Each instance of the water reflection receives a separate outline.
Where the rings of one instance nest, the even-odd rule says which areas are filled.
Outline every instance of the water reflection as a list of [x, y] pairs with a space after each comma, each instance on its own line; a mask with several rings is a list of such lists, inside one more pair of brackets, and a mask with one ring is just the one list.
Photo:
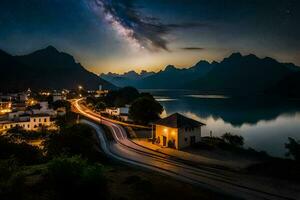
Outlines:
[[166, 102], [162, 103], [165, 108], [167, 113], [179, 112], [192, 113], [201, 118], [208, 118], [212, 117], [214, 120], [218, 120], [220, 117], [224, 122], [232, 124], [232, 126], [239, 127], [245, 124], [249, 124], [254, 125], [263, 120], [266, 121], [271, 121], [275, 119], [281, 115], [293, 116], [300, 111], [300, 101], [291, 101], [276, 99], [265, 98], [261, 99], [257, 98], [242, 98], [212, 99], [192, 98], [183, 96], [179, 100], [171, 102]]
[[[168, 91], [159, 91], [164, 94], [164, 101], [161, 102], [165, 109], [163, 116], [166, 116], [175, 112], [179, 112], [189, 117], [206, 123], [207, 125], [203, 130], [203, 135], [209, 135], [211, 131], [215, 136], [219, 136], [226, 132], [230, 132], [236, 134], [241, 134], [245, 139], [246, 146], [250, 146], [259, 150], [265, 150], [270, 154], [276, 156], [284, 157], [285, 152], [284, 145], [288, 137], [293, 137], [300, 140], [300, 100], [292, 100], [268, 98], [221, 98], [218, 96], [215, 98], [212, 97], [208, 98], [191, 93], [188, 91], [171, 91], [169, 94]], [[165, 99], [176, 99], [176, 101], [169, 101]], [[161, 95], [156, 92], [155, 96]]]

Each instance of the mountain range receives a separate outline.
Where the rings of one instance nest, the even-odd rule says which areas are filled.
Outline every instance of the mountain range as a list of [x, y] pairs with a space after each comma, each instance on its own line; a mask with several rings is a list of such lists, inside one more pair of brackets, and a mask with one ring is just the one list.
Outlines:
[[37, 89], [74, 89], [81, 85], [87, 89], [97, 89], [100, 84], [106, 89], [115, 89], [119, 87], [132, 86], [141, 89], [184, 89], [197, 90], [204, 93], [223, 94], [277, 94], [287, 96], [295, 96], [300, 97], [300, 67], [290, 63], [281, 63], [269, 57], [263, 58], [259, 58], [252, 54], [243, 56], [239, 53], [234, 53], [220, 62], [209, 62], [202, 60], [190, 68], [179, 69], [172, 65], [165, 66], [166, 68], [158, 72], [151, 72], [143, 71], [139, 73], [132, 71], [122, 74], [112, 73], [97, 75], [88, 71], [70, 55], [60, 51], [50, 45], [47, 48], [36, 51], [27, 55], [17, 56], [13, 56], [1, 50], [0, 51], [0, 66], [1, 70], [0, 87], [0, 91], [23, 90], [28, 88]]
[[100, 76], [100, 78], [102, 78], [116, 85], [121, 86], [132, 86], [137, 85], [139, 81], [147, 77], [155, 74], [155, 72], [148, 72], [144, 70], [139, 73], [136, 72], [132, 70], [132, 71], [127, 72], [122, 74], [112, 73], [110, 72], [106, 74], [102, 73]]
[[1, 70], [0, 91], [9, 91], [16, 90], [14, 91], [24, 90], [28, 88], [35, 89], [74, 89], [81, 85], [87, 89], [97, 89], [100, 83], [105, 89], [112, 89], [117, 87], [107, 81], [100, 78], [95, 74], [86, 70], [81, 64], [76, 62], [72, 56], [64, 52], [60, 52], [52, 46], [48, 46], [47, 48], [39, 50], [27, 55], [19, 56], [13, 56], [1, 50], [0, 51], [0, 66]]
[[[99, 76], [121, 87], [126, 86], [133, 86], [142, 89], [191, 89], [201, 91], [206, 93], [233, 94], [260, 94], [277, 90], [273, 89], [280, 86], [282, 89], [290, 77], [296, 76], [297, 72], [300, 72], [300, 67], [297, 66], [291, 63], [281, 63], [269, 57], [263, 58], [259, 58], [252, 54], [243, 56], [239, 53], [234, 53], [220, 62], [214, 61], [210, 63], [202, 60], [195, 65], [189, 68], [180, 69], [173, 66], [169, 65], [163, 70], [156, 73], [151, 72], [150, 74], [144, 73], [148, 75], [144, 77], [140, 75], [135, 78], [128, 78], [127, 73], [123, 74], [114, 74], [113, 77], [109, 74], [102, 74]], [[130, 72], [131, 75], [136, 72]]]

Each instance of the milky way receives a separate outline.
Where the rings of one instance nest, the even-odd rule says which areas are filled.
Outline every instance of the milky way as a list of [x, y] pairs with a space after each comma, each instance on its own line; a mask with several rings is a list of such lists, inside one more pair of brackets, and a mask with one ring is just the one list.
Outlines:
[[205, 25], [202, 23], [195, 23], [173, 24], [166, 24], [162, 23], [159, 19], [149, 16], [142, 14], [137, 8], [134, 3], [134, 0], [93, 0], [93, 6], [95, 10], [101, 11], [106, 21], [110, 23], [117, 32], [132, 44], [141, 48], [145, 48], [149, 50], [154, 51], [163, 50], [170, 51], [168, 47], [168, 36], [172, 30], [184, 28], [197, 28]]

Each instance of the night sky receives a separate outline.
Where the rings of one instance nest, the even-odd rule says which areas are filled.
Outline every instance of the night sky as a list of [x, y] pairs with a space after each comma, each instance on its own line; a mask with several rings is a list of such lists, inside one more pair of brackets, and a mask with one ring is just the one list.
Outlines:
[[116, 72], [124, 72], [132, 69], [139, 71], [143, 69], [156, 71], [163, 68], [168, 64], [173, 64], [179, 67], [186, 67], [191, 66], [200, 60], [219, 61], [233, 52], [240, 52], [244, 54], [253, 53], [261, 57], [269, 56], [284, 62], [293, 62], [300, 66], [300, 1], [296, 0], [0, 0], [0, 48], [12, 54], [25, 54], [44, 47], [51, 45], [74, 56], [76, 60], [93, 72], [98, 73], [111, 71]]

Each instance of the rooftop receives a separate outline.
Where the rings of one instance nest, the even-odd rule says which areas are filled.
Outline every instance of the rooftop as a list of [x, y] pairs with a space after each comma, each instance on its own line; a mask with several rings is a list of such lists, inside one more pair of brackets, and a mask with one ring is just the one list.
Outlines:
[[193, 128], [203, 126], [206, 124], [200, 122], [186, 117], [178, 113], [175, 113], [171, 115], [156, 122], [155, 124], [157, 125], [161, 125], [174, 128]]
[[50, 115], [45, 113], [40, 113], [31, 115], [29, 116], [33, 118], [40, 117], [50, 117]]

